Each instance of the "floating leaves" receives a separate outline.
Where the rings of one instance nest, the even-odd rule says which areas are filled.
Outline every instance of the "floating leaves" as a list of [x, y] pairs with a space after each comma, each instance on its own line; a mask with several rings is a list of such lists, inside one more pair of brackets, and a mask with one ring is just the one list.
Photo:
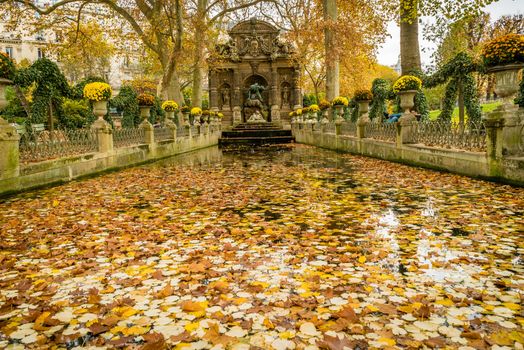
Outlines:
[[215, 148], [156, 164], [131, 169], [7, 199], [2, 204], [0, 219], [0, 347], [58, 348], [91, 347], [142, 349], [327, 349], [410, 348], [489, 349], [520, 348], [524, 345], [522, 296], [524, 287], [523, 253], [524, 190], [421, 169], [300, 146], [221, 154]]

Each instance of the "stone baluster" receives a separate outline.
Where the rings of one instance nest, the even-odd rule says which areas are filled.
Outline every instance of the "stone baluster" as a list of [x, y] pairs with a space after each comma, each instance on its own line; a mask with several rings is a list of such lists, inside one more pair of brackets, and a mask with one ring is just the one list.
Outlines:
[[113, 141], [112, 128], [110, 124], [102, 118], [107, 114], [107, 101], [98, 101], [93, 103], [93, 112], [97, 119], [93, 124], [92, 129], [96, 130], [97, 135], [98, 147], [98, 151], [102, 153], [109, 152], [113, 150]]
[[144, 130], [144, 142], [149, 145], [155, 144], [154, 143], [154, 128], [152, 124], [150, 123], [148, 119], [150, 115], [150, 111], [151, 107], [140, 107], [140, 114], [143, 120], [139, 126], [140, 128]]

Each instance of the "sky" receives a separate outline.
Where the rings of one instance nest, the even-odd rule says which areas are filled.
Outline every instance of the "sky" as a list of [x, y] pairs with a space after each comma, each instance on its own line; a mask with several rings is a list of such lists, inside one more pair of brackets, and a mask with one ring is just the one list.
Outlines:
[[[398, 60], [400, 51], [400, 30], [395, 22], [390, 22], [388, 25], [388, 32], [390, 36], [379, 50], [377, 57], [380, 64], [391, 66], [396, 64]], [[520, 13], [524, 13], [524, 0], [499, 0], [499, 1], [488, 6], [484, 10], [491, 14], [492, 21], [497, 19], [504, 15], [508, 15]], [[430, 42], [423, 40], [422, 36], [423, 22], [419, 28], [420, 30], [420, 42], [422, 61], [423, 65], [427, 65], [431, 64], [431, 55], [435, 49], [435, 45]], [[425, 22], [427, 19], [423, 19]]]

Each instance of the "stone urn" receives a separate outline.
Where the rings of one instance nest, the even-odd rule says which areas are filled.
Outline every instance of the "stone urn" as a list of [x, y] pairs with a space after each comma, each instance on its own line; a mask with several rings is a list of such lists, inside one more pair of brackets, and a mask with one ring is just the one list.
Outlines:
[[403, 91], [399, 91], [398, 94], [400, 98], [400, 106], [404, 112], [405, 113], [410, 113], [414, 106], [415, 105], [414, 100], [415, 97], [418, 92], [417, 90], [407, 90]]
[[12, 84], [12, 81], [7, 79], [0, 78], [0, 110], [1, 110], [8, 106], [8, 102], [6, 98], [6, 90], [8, 86]]
[[302, 114], [301, 114], [297, 116], [297, 121], [298, 123], [302, 123], [303, 122], [303, 118]]
[[193, 118], [193, 125], [195, 126], [199, 126], [201, 125], [200, 120], [201, 116], [199, 113], [198, 115], [194, 115]]
[[172, 121], [170, 122], [174, 122], [174, 118], [175, 112], [173, 111], [166, 111], [165, 113], [166, 119]]
[[150, 116], [150, 114], [151, 106], [139, 106], [140, 110], [140, 115], [143, 121], [148, 119]]
[[344, 105], [334, 105], [335, 113], [335, 122], [336, 124], [340, 124], [344, 122], [343, 114], [344, 112]]
[[360, 100], [358, 101], [357, 101], [359, 108], [359, 113], [360, 115], [365, 114], [369, 112], [369, 107], [371, 100]]
[[329, 111], [330, 110], [326, 109], [321, 112], [322, 114], [321, 123], [324, 124], [328, 124], [329, 122]]
[[524, 69], [524, 64], [520, 63], [521, 64], [513, 64], [497, 66], [492, 67], [487, 70], [488, 73], [494, 73], [496, 81], [495, 88], [495, 93], [509, 103], [513, 104], [513, 100], [518, 90], [519, 84], [518, 73], [523, 67]]
[[107, 105], [108, 101], [107, 100], [103, 100], [101, 101], [93, 101], [93, 113], [97, 118], [97, 120], [103, 120], [104, 116], [107, 114], [108, 108], [107, 110]]
[[182, 115], [182, 119], [181, 124], [185, 126], [189, 126], [190, 125], [189, 120], [190, 122], [189, 116], [189, 112], [183, 112]]

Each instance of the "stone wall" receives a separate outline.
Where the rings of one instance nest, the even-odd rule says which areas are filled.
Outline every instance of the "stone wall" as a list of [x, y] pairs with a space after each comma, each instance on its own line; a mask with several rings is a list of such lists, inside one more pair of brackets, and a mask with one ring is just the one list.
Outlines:
[[175, 131], [173, 139], [157, 142], [150, 135], [146, 138], [149, 142], [138, 145], [120, 148], [112, 148], [93, 153], [72, 156], [18, 166], [15, 172], [8, 173], [4, 172], [4, 176], [0, 176], [0, 196], [44, 186], [67, 182], [75, 179], [100, 173], [146, 163], [199, 149], [217, 145], [221, 132], [220, 128], [211, 128], [202, 126], [209, 129], [197, 134], [193, 134], [189, 130], [189, 136], [177, 137]]
[[475, 152], [426, 146], [422, 144], [410, 143], [403, 143], [401, 138], [402, 132], [402, 126], [397, 124], [397, 136], [395, 142], [383, 141], [365, 137], [365, 131], [361, 130], [354, 136], [341, 135], [341, 122], [337, 125], [329, 124], [316, 124], [297, 122], [292, 124], [292, 129], [296, 142], [333, 150], [371, 157], [417, 166], [439, 170], [521, 186], [524, 186], [524, 159], [523, 155], [502, 156], [501, 152], [489, 152], [489, 150], [501, 149], [502, 139], [488, 137], [487, 152]]

